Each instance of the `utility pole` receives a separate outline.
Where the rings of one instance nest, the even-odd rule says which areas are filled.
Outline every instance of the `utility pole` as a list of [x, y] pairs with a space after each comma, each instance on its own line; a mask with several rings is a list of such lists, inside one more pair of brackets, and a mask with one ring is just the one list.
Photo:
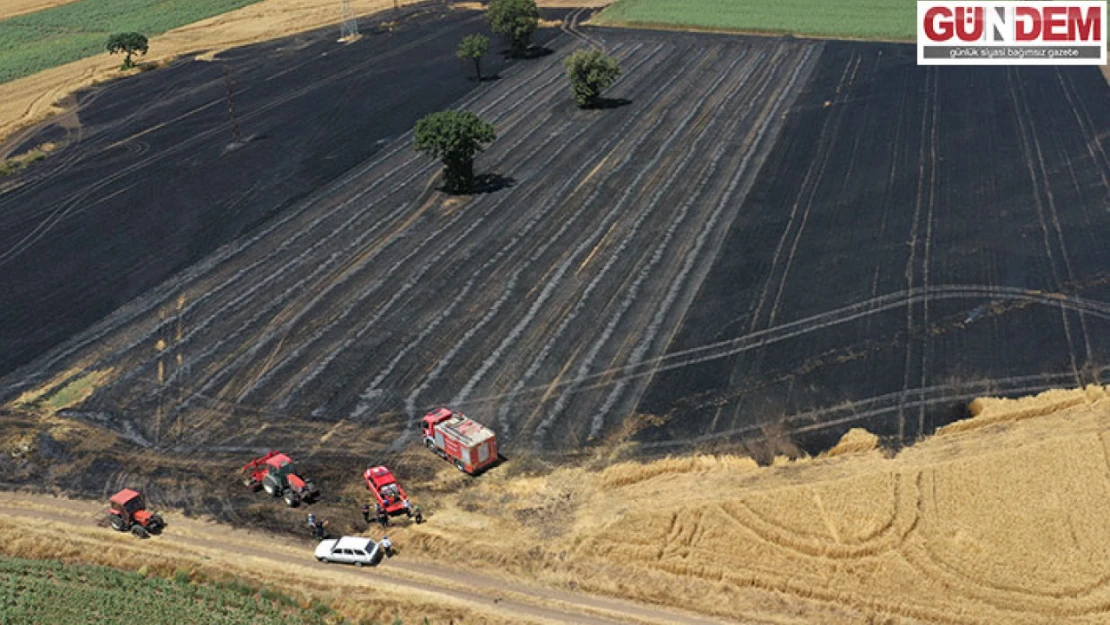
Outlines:
[[233, 139], [233, 143], [237, 144], [241, 143], [241, 136], [234, 104], [234, 97], [233, 88], [227, 64], [225, 63], [223, 67], [228, 107], [231, 124]]

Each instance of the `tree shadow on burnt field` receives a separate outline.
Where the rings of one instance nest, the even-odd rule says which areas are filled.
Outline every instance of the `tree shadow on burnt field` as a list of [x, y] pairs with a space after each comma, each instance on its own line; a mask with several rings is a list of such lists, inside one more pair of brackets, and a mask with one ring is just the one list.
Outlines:
[[500, 54], [504, 59], [531, 60], [541, 58], [553, 54], [554, 50], [546, 47], [533, 45], [522, 53], [516, 53], [512, 50], [508, 48], [500, 50]]
[[[473, 190], [469, 192], [453, 194], [461, 196], [478, 195], [492, 193], [515, 186], [517, 182], [514, 178], [495, 173], [476, 175]], [[443, 186], [438, 187], [439, 191], [447, 192]]]
[[591, 104], [583, 108], [587, 110], [605, 110], [614, 109], [630, 105], [632, 101], [625, 98], [610, 98], [603, 97], [595, 99]]

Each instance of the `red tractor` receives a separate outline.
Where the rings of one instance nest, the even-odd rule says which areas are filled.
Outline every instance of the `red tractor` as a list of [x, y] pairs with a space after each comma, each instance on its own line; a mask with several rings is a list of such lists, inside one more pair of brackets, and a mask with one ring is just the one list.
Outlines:
[[244, 474], [243, 483], [254, 492], [261, 488], [272, 497], [282, 497], [288, 506], [295, 507], [302, 501], [311, 502], [319, 496], [319, 491], [312, 480], [298, 475], [294, 463], [290, 457], [278, 451], [272, 451], [264, 456], [254, 459], [242, 468]]
[[124, 489], [112, 496], [107, 514], [109, 523], [113, 529], [123, 532], [129, 531], [139, 538], [147, 538], [151, 534], [159, 534], [165, 526], [165, 522], [160, 515], [146, 510], [144, 498], [140, 492], [130, 489]]
[[363, 476], [367, 486], [374, 496], [378, 505], [390, 516], [404, 513], [410, 517], [414, 514], [406, 494], [389, 469], [384, 466], [375, 466], [367, 469]]
[[425, 445], [440, 456], [452, 462], [459, 470], [471, 475], [476, 474], [498, 461], [497, 441], [493, 431], [457, 412], [453, 412], [446, 408], [440, 408], [426, 414], [422, 419], [421, 426]]

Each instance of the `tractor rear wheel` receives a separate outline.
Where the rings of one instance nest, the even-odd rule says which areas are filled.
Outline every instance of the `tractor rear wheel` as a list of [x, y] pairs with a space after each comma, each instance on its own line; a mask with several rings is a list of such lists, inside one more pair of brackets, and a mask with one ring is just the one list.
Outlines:
[[131, 532], [137, 537], [141, 539], [149, 538], [149, 533], [142, 525], [136, 524], [131, 527]]
[[267, 494], [273, 497], [281, 496], [279, 491], [276, 487], [269, 483], [263, 483], [263, 488]]
[[284, 496], [284, 500], [287, 506], [292, 507], [296, 507], [300, 502], [300, 498], [297, 493], [291, 491], [287, 491]]
[[109, 514], [109, 522], [112, 528], [118, 531], [127, 531], [127, 524], [125, 520], [120, 516], [115, 514]]
[[460, 471], [466, 474], [466, 470], [464, 464], [459, 460], [455, 460], [454, 463], [455, 467]]

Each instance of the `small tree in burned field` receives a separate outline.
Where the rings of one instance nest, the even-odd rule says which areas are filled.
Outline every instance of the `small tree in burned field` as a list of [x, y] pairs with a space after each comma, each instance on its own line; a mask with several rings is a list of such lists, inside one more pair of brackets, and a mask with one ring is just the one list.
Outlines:
[[472, 34], [465, 37], [461, 42], [457, 52], [458, 59], [472, 59], [475, 66], [478, 81], [482, 81], [481, 67], [480, 63], [481, 57], [485, 55], [489, 47], [489, 39], [481, 34]]
[[443, 111], [426, 116], [418, 121], [414, 130], [414, 146], [415, 150], [442, 161], [444, 165], [445, 190], [450, 193], [466, 193], [474, 190], [473, 157], [496, 138], [495, 127], [469, 111]]
[[524, 56], [531, 44], [531, 37], [538, 27], [539, 17], [539, 11], [535, 0], [490, 0], [488, 11], [488, 18], [493, 32], [507, 37], [510, 42], [512, 54], [516, 56]]
[[597, 48], [588, 50], [581, 49], [576, 51], [565, 59], [564, 63], [571, 86], [574, 99], [580, 108], [588, 108], [597, 104], [601, 91], [613, 84], [621, 72], [618, 62]]
[[145, 55], [148, 50], [148, 41], [147, 37], [137, 32], [127, 32], [114, 34], [110, 36], [106, 46], [110, 54], [125, 53], [125, 58], [120, 70], [125, 70], [134, 67], [132, 59], [132, 54], [139, 53]]

